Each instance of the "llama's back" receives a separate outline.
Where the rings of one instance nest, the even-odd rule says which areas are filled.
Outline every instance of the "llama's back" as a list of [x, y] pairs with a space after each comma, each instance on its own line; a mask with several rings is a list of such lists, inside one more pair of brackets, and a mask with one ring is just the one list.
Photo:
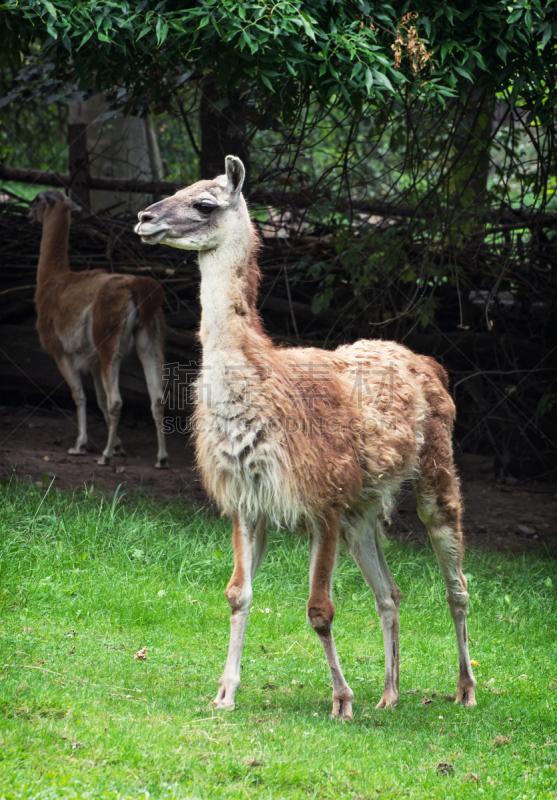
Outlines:
[[452, 460], [451, 434], [455, 413], [454, 403], [447, 390], [448, 378], [442, 366], [432, 358], [417, 354], [395, 342], [376, 340], [363, 340], [338, 348], [333, 355], [339, 360], [337, 369], [350, 377], [351, 393], [362, 419], [362, 434], [360, 438], [360, 455], [365, 495], [386, 497], [405, 479], [419, 477], [424, 468], [424, 456], [432, 453], [432, 439], [442, 443], [446, 461]]

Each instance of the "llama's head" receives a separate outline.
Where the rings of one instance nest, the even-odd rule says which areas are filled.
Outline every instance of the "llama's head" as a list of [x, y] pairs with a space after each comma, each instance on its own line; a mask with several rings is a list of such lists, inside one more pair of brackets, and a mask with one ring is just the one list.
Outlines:
[[30, 218], [42, 223], [47, 215], [53, 211], [57, 210], [60, 212], [78, 212], [82, 210], [80, 206], [61, 192], [56, 190], [47, 190], [38, 194], [31, 203], [29, 207], [28, 214]]
[[145, 243], [156, 244], [160, 242], [177, 248], [200, 251], [213, 249], [223, 242], [237, 226], [241, 219], [248, 219], [247, 209], [241, 194], [245, 176], [245, 169], [241, 159], [228, 155], [225, 160], [225, 174], [211, 180], [203, 180], [181, 190], [172, 196], [154, 204], [138, 214], [139, 221], [135, 229]]

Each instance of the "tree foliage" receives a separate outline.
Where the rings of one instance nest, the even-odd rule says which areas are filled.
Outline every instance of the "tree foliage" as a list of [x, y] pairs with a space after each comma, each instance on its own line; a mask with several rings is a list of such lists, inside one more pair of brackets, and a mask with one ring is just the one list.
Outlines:
[[[540, 118], [548, 120], [557, 99], [557, 23], [554, 4], [548, 0], [444, 2], [417, 0], [392, 5], [368, 0], [317, 0], [243, 3], [236, 0], [147, 0], [116, 2], [112, 0], [7, 0], [1, 5], [0, 50], [17, 58], [35, 41], [60, 69], [72, 61], [81, 84], [105, 91], [120, 87], [135, 106], [163, 105], [182, 81], [212, 72], [225, 90], [256, 83], [259, 91], [258, 105], [286, 119], [311, 98], [325, 105], [334, 100], [359, 111], [366, 102], [413, 91], [441, 102], [465, 90], [472, 83], [508, 94], [511, 105], [519, 101]], [[417, 43], [425, 57], [418, 70], [411, 57], [412, 45]], [[395, 60], [397, 41], [403, 41], [400, 67]]]

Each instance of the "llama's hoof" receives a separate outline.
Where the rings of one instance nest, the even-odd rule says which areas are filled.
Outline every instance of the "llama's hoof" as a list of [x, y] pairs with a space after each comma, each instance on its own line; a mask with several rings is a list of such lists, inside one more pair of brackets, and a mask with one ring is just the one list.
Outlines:
[[231, 711], [235, 709], [235, 701], [228, 702], [223, 699], [219, 700], [218, 696], [212, 703], [215, 708], [219, 710]]
[[71, 455], [82, 455], [86, 454], [86, 449], [85, 445], [80, 445], [82, 446], [77, 446], [67, 449], [67, 453]]
[[110, 466], [111, 464], [111, 460], [109, 456], [102, 455], [97, 461], [97, 464], [101, 466]]
[[475, 697], [474, 689], [470, 688], [471, 689], [458, 689], [455, 704], [461, 705], [465, 707], [475, 707], [477, 704]]
[[231, 711], [235, 709], [235, 702], [234, 698], [236, 689], [233, 685], [225, 686], [227, 685], [220, 685], [216, 696], [211, 705], [212, 705], [217, 709]]
[[231, 711], [235, 709], [235, 703], [233, 702], [234, 703], [219, 702], [213, 701], [212, 705], [218, 710]]
[[353, 719], [352, 697], [343, 697], [333, 698], [333, 709], [329, 720], [335, 720], [344, 721]]
[[386, 689], [383, 693], [381, 698], [379, 702], [376, 706], [376, 709], [381, 709], [394, 708], [398, 705], [399, 699], [399, 694], [391, 690]]
[[156, 469], [168, 469], [168, 459], [169, 458], [165, 457], [164, 458], [158, 459], [155, 465], [154, 465]]

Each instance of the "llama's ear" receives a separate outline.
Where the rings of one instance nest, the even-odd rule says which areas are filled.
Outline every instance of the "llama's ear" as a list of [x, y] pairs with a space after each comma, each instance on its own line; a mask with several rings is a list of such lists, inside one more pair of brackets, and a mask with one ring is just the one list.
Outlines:
[[225, 160], [225, 167], [227, 179], [227, 189], [230, 194], [239, 195], [243, 185], [245, 177], [245, 169], [241, 160], [234, 156], [228, 155]]
[[66, 196], [65, 199], [67, 208], [68, 208], [70, 212], [80, 212], [82, 211], [82, 207], [74, 201], [68, 196]]

